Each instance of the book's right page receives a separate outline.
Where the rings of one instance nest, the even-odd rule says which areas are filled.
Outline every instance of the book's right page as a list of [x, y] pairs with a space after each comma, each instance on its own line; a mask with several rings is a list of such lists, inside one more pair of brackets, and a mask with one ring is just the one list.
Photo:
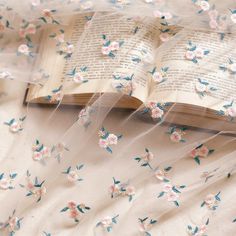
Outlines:
[[202, 31], [194, 31], [185, 29], [182, 30], [167, 43], [160, 46], [157, 52], [157, 67], [156, 71], [161, 72], [163, 78], [158, 82], [152, 82], [151, 91], [148, 101], [166, 102], [181, 103], [199, 106], [216, 110], [220, 110], [228, 101], [228, 103], [232, 101], [236, 98], [236, 49], [235, 44], [236, 36], [232, 34], [223, 35], [218, 33]]

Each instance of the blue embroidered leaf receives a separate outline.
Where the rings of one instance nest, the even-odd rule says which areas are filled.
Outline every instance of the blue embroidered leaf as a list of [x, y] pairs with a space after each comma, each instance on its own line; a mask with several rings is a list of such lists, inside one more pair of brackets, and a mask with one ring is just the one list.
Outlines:
[[10, 174], [10, 178], [12, 179], [16, 178], [17, 174], [18, 173], [12, 173], [14, 174]]

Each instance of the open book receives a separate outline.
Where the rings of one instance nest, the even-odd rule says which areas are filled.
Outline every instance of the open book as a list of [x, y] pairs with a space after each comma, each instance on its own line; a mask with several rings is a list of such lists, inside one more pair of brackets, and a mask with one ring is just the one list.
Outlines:
[[[158, 20], [146, 18], [141, 20], [110, 13], [81, 14], [72, 18], [67, 27], [58, 26], [44, 31], [41, 37], [38, 56], [35, 66], [37, 73], [41, 73], [46, 81], [43, 86], [35, 85], [30, 85], [26, 98], [26, 102], [33, 103], [54, 103], [61, 90], [63, 90], [63, 97], [62, 104], [77, 105], [84, 105], [97, 94], [106, 92], [113, 93], [122, 92], [127, 94], [117, 103], [117, 107], [135, 109], [150, 102], [156, 102], [162, 104], [170, 103], [175, 104], [168, 115], [167, 120], [176, 123], [199, 126], [207, 128], [231, 130], [235, 129], [235, 125], [227, 121], [235, 115], [234, 102], [236, 95], [236, 71], [234, 62], [236, 62], [235, 36], [231, 34], [225, 35], [222, 41], [222, 35], [217, 33], [163, 26]], [[167, 43], [162, 45], [162, 41], [168, 38], [168, 34], [176, 35]], [[218, 119], [224, 121], [223, 126], [219, 127]], [[225, 114], [228, 118], [222, 119]], [[150, 67], [151, 62], [154, 66]], [[33, 79], [38, 80], [37, 76]]]

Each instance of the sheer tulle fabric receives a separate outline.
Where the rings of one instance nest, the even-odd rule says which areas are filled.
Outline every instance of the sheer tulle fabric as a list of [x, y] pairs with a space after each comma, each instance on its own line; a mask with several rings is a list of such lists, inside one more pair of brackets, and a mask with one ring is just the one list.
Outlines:
[[[38, 71], [33, 65], [39, 56], [36, 51], [39, 44], [36, 37], [46, 28], [53, 25], [40, 22], [44, 9], [52, 9], [53, 19], [65, 26], [72, 15], [88, 12], [95, 12], [91, 22], [84, 31], [75, 47], [79, 51], [94, 20], [104, 17], [100, 12], [109, 12], [104, 16], [134, 17], [147, 22], [155, 21], [158, 17], [162, 20], [168, 21], [168, 25], [177, 25], [180, 30], [167, 42], [155, 49], [155, 57], [145, 62], [144, 68], [151, 68], [166, 50], [170, 50], [184, 40], [190, 31], [206, 31], [217, 32], [220, 36], [230, 33], [235, 34], [235, 23], [231, 18], [236, 5], [236, 1], [208, 1], [217, 10], [219, 15], [224, 15], [225, 28], [214, 28], [209, 26], [209, 15], [204, 12], [208, 2], [200, 6], [194, 1], [160, 1], [144, 1], [138, 0], [112, 1], [57, 0], [33, 1], [0, 1], [0, 27], [4, 28], [0, 40], [0, 118], [1, 122], [0, 143], [0, 198], [1, 202], [0, 221], [1, 235], [107, 235], [167, 235], [232, 235], [236, 234], [235, 183], [235, 130], [225, 130], [223, 125], [216, 125], [217, 132], [174, 126], [174, 117], [170, 115], [177, 105], [172, 102], [160, 120], [154, 120], [148, 115], [143, 115], [146, 103], [135, 111], [113, 109], [118, 101], [123, 98], [124, 93], [101, 92], [95, 102], [92, 98], [85, 108], [64, 106], [60, 102], [55, 106], [22, 105], [28, 83], [40, 85], [43, 81], [34, 80]], [[23, 44], [25, 39], [18, 36], [23, 19], [40, 27], [30, 40], [34, 41], [31, 56], [23, 57], [19, 56], [19, 45]], [[207, 62], [199, 65], [208, 73], [215, 58], [209, 58]], [[205, 122], [205, 109], [199, 116], [199, 120]], [[231, 101], [233, 94], [229, 93], [226, 100]], [[114, 72], [119, 69], [119, 60]], [[229, 49], [235, 53], [235, 46]], [[227, 52], [220, 52], [219, 58]], [[139, 36], [146, 32], [140, 31]], [[135, 70], [128, 72], [136, 74]]]

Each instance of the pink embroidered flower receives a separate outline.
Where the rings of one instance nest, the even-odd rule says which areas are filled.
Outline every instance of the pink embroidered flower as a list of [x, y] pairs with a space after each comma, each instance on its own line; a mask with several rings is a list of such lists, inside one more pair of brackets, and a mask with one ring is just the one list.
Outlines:
[[182, 140], [182, 136], [180, 132], [174, 131], [170, 136], [171, 141], [176, 142], [176, 143], [181, 141]]
[[162, 73], [161, 73], [157, 71], [158, 72], [155, 72], [152, 76], [152, 77], [154, 81], [155, 82], [159, 83], [163, 81], [163, 78]]
[[163, 191], [166, 193], [170, 192], [171, 191], [172, 191], [173, 186], [170, 184], [164, 184], [163, 187]]
[[18, 226], [19, 218], [14, 216], [10, 218], [8, 222], [9, 226], [9, 231], [12, 232], [19, 230], [19, 224]]
[[143, 160], [147, 162], [149, 162], [154, 159], [154, 154], [151, 152], [150, 151], [146, 152], [147, 153], [143, 156]]
[[236, 108], [231, 106], [232, 107], [227, 108], [226, 113], [226, 115], [232, 117], [236, 117]]
[[199, 149], [198, 150], [198, 155], [202, 157], [207, 157], [209, 153], [209, 149], [205, 146], [204, 145]]
[[194, 157], [198, 156], [198, 149], [194, 149], [190, 152], [190, 156], [193, 158], [196, 158]]
[[43, 158], [43, 154], [41, 152], [35, 151], [33, 154], [33, 160], [38, 161], [42, 160]]
[[159, 36], [159, 37], [162, 42], [166, 42], [170, 40], [171, 37], [170, 36], [168, 33], [161, 33]]
[[44, 158], [47, 158], [51, 156], [51, 153], [49, 148], [45, 146], [44, 147], [41, 152]]
[[54, 93], [53, 94], [51, 100], [51, 102], [60, 102], [62, 100], [63, 96], [63, 94], [61, 90], [59, 91], [58, 91]]
[[195, 57], [195, 52], [191, 51], [188, 50], [185, 54], [186, 59], [191, 60], [193, 60]]
[[59, 43], [64, 43], [65, 41], [65, 37], [64, 33], [60, 33], [62, 34], [58, 34], [55, 38], [55, 40]]
[[16, 133], [20, 131], [21, 129], [22, 131], [22, 122], [20, 122], [14, 121], [10, 126], [10, 130], [12, 133]]
[[215, 204], [216, 200], [214, 195], [212, 194], [210, 194], [206, 196], [205, 201], [206, 205], [210, 207], [211, 207]]
[[77, 206], [76, 202], [72, 201], [68, 202], [68, 208], [71, 209], [75, 209]]
[[178, 200], [179, 196], [176, 192], [172, 191], [168, 191], [170, 192], [167, 192], [167, 201], [172, 202], [176, 202]]
[[209, 23], [210, 28], [213, 29], [217, 29], [218, 28], [218, 24], [216, 20], [210, 20]]
[[102, 148], [107, 148], [109, 144], [108, 140], [106, 139], [99, 139], [99, 146]]
[[35, 193], [37, 197], [41, 197], [45, 195], [47, 191], [47, 190], [45, 186], [42, 186], [42, 187], [36, 190]]
[[78, 180], [79, 177], [77, 173], [78, 172], [72, 171], [71, 170], [67, 176], [67, 180], [68, 178], [69, 182], [74, 183]]
[[135, 195], [135, 188], [132, 186], [128, 186], [126, 189], [126, 194], [129, 196]]
[[149, 102], [147, 105], [148, 108], [152, 109], [156, 108], [156, 102]]
[[105, 55], [109, 55], [111, 51], [110, 47], [104, 46], [102, 48], [102, 54]]
[[31, 25], [30, 23], [26, 29], [27, 34], [35, 34], [36, 32], [36, 26], [35, 25], [31, 23]]
[[117, 136], [113, 134], [109, 134], [108, 138], [107, 138], [109, 145], [116, 145], [118, 142], [118, 137]]
[[79, 214], [79, 213], [76, 209], [72, 209], [70, 212], [70, 217], [74, 219], [77, 218], [78, 218]]
[[11, 186], [11, 180], [7, 178], [2, 178], [0, 181], [0, 189], [6, 190], [10, 188]]
[[164, 111], [158, 107], [157, 107], [153, 109], [152, 109], [151, 113], [151, 117], [154, 118], [162, 118], [163, 114], [164, 116]]
[[78, 72], [74, 75], [73, 80], [75, 83], [79, 83], [83, 82], [84, 79], [83, 76], [79, 73]]
[[109, 191], [110, 193], [115, 195], [119, 193], [120, 189], [119, 191], [119, 185], [115, 185], [117, 184], [110, 186]]
[[166, 180], [166, 174], [168, 174], [164, 171], [160, 169], [155, 172], [155, 177], [160, 180], [163, 181], [165, 178]]
[[43, 9], [42, 14], [44, 17], [48, 18], [52, 17], [52, 13], [50, 9]]
[[18, 52], [20, 53], [28, 56], [30, 53], [29, 47], [25, 44], [21, 44], [18, 48]]

